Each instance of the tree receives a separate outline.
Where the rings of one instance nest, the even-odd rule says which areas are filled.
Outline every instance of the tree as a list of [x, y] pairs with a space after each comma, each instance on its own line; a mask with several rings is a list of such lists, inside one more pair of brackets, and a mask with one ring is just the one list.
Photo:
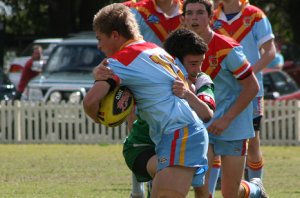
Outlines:
[[300, 18], [300, 14], [299, 9], [300, 0], [287, 0], [283, 1], [273, 0], [266, 1], [256, 0], [252, 0], [251, 3], [259, 7], [265, 11], [272, 25], [274, 33], [275, 33], [278, 38], [284, 42], [291, 42], [300, 45], [300, 38], [296, 35], [299, 35], [300, 31], [300, 27], [298, 24]]

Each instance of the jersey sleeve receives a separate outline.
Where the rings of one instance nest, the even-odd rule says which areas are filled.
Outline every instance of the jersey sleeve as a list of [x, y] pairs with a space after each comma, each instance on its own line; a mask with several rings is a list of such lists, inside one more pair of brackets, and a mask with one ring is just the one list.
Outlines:
[[204, 102], [214, 111], [215, 111], [216, 107], [214, 95], [214, 86], [213, 82], [209, 76], [203, 73], [202, 73], [198, 75], [195, 85], [196, 89], [196, 94], [198, 98]]
[[256, 22], [253, 28], [253, 33], [257, 43], [258, 47], [260, 47], [266, 42], [270, 40], [275, 38], [274, 34], [273, 33], [271, 24], [267, 17], [262, 11], [258, 11], [257, 15], [261, 15], [261, 19]]
[[243, 79], [250, 75], [252, 73], [252, 69], [250, 64], [247, 59], [244, 53], [243, 54], [243, 50], [242, 46], [239, 45], [232, 48], [232, 49], [221, 64], [225, 64], [225, 68], [232, 72], [235, 78], [239, 80]]

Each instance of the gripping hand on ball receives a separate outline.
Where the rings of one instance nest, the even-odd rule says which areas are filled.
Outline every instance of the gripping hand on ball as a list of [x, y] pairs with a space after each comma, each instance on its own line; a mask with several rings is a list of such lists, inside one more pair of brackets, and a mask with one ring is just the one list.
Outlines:
[[113, 72], [108, 66], [108, 60], [106, 59], [104, 59], [100, 64], [93, 69], [93, 75], [95, 80], [106, 80], [113, 77], [114, 73]]

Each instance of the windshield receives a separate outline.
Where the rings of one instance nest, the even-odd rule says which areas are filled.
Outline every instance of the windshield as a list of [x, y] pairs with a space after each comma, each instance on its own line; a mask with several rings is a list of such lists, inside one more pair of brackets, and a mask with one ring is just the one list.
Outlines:
[[69, 71], [67, 72], [84, 71], [91, 72], [93, 68], [99, 64], [103, 59], [105, 57], [103, 53], [102, 53], [98, 50], [96, 45], [59, 45], [54, 51], [51, 56], [48, 60], [46, 67], [44, 71], [47, 72], [56, 72]]
[[282, 72], [276, 71], [278, 72], [274, 72], [266, 73], [263, 78], [264, 83], [264, 87], [265, 93], [268, 93], [277, 92], [281, 95], [284, 95], [292, 93], [298, 90], [299, 89], [295, 82], [289, 76]]

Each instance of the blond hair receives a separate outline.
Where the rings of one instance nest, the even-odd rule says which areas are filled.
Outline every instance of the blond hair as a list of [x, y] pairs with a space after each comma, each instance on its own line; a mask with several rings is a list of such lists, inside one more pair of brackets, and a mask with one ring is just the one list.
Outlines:
[[93, 22], [93, 27], [94, 31], [103, 33], [109, 36], [114, 31], [116, 31], [124, 37], [124, 38], [129, 39], [136, 39], [141, 38], [139, 27], [136, 21], [134, 16], [131, 11], [128, 7], [120, 3], [114, 3], [104, 7], [98, 11], [94, 17]]

